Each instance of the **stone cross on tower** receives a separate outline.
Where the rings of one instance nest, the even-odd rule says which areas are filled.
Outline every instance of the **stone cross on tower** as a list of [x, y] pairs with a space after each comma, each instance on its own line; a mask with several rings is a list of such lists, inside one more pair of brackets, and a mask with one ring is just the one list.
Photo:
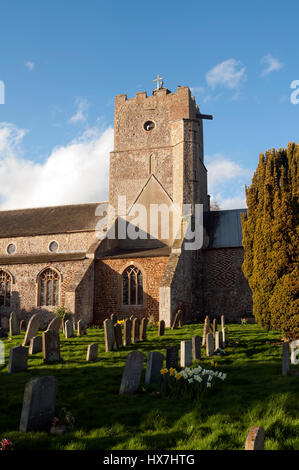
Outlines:
[[[158, 74], [156, 79], [152, 80], [155, 82], [155, 81], [157, 82], [157, 86], [156, 88], [158, 89], [163, 87], [163, 78], [159, 77], [159, 74]], [[160, 84], [160, 80], [161, 82], [161, 87]]]

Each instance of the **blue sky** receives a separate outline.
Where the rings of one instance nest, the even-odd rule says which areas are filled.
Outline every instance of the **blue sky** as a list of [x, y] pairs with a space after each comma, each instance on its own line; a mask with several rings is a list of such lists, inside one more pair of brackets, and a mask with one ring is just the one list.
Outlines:
[[279, 2], [195, 1], [184, 2], [172, 1], [155, 2], [80, 0], [47, 1], [33, 0], [5, 0], [0, 6], [0, 79], [5, 85], [5, 104], [0, 104], [0, 209], [106, 200], [107, 194], [109, 152], [112, 148], [113, 130], [114, 96], [123, 92], [132, 98], [138, 90], [150, 93], [154, 86], [153, 81], [157, 73], [165, 77], [165, 86], [174, 92], [179, 84], [191, 87], [202, 113], [214, 114], [214, 120], [205, 123], [205, 156], [209, 174], [209, 191], [224, 209], [244, 206], [244, 183], [249, 184], [260, 153], [269, 148], [285, 146], [291, 141], [298, 141], [299, 106], [291, 103], [291, 82], [299, 79], [298, 17], [299, 7], [296, 1]]

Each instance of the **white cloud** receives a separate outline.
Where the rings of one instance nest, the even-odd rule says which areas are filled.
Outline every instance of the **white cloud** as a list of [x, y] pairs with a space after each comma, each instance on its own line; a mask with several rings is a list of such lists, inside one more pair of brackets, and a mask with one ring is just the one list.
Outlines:
[[221, 209], [230, 209], [246, 207], [244, 185], [250, 183], [253, 173], [252, 169], [245, 168], [225, 156], [216, 153], [215, 155], [206, 157], [206, 164], [208, 172], [208, 189], [211, 196], [211, 202], [215, 201], [219, 203]]
[[76, 98], [75, 103], [77, 107], [76, 113], [69, 119], [70, 124], [75, 124], [81, 122], [85, 122], [87, 118], [87, 114], [86, 112], [89, 107], [89, 103], [85, 99], [81, 98]]
[[269, 54], [261, 58], [261, 60], [260, 63], [265, 66], [265, 67], [261, 74], [262, 77], [267, 75], [275, 71], [276, 71], [280, 70], [283, 66], [283, 64], [279, 59], [274, 57], [270, 54]]
[[34, 69], [35, 65], [33, 62], [29, 61], [25, 62], [25, 65], [28, 71], [30, 71], [30, 72]]
[[108, 192], [109, 166], [109, 154], [113, 146], [113, 130], [110, 126], [103, 133], [96, 128], [91, 128], [65, 146], [55, 147], [44, 163], [38, 163], [25, 159], [23, 155], [22, 140], [27, 131], [8, 123], [0, 123], [0, 210], [11, 209], [91, 202], [107, 200]]
[[227, 60], [220, 63], [207, 72], [206, 76], [206, 80], [209, 86], [214, 89], [218, 86], [222, 86], [226, 87], [230, 89], [238, 88], [246, 79], [246, 67], [239, 61], [233, 58]]

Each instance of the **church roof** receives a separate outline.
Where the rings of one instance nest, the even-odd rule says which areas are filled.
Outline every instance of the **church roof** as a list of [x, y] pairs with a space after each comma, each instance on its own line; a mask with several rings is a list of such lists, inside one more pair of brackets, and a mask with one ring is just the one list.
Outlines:
[[68, 205], [16, 210], [0, 211], [0, 238], [16, 237], [21, 236], [47, 235], [51, 234], [92, 231], [95, 230], [96, 224], [100, 218], [95, 216], [96, 207], [101, 203], [90, 203], [84, 204]]
[[204, 223], [209, 239], [209, 243], [207, 248], [215, 248], [242, 247], [242, 237], [241, 214], [248, 211], [245, 209], [235, 209], [231, 210], [211, 211], [205, 214], [204, 219]]

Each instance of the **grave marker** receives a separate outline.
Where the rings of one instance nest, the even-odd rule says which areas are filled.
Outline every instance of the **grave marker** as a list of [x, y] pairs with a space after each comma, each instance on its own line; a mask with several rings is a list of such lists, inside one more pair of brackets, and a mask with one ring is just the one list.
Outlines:
[[245, 443], [245, 450], [264, 450], [264, 428], [260, 426], [254, 426], [252, 427], [251, 427]]
[[74, 334], [73, 321], [69, 320], [66, 320], [64, 327], [65, 338], [66, 337], [68, 339], [74, 336]]
[[57, 316], [51, 320], [48, 326], [47, 331], [54, 331], [59, 332], [59, 331], [61, 327], [61, 318], [58, 316]]
[[178, 367], [178, 350], [177, 346], [171, 346], [166, 348], [166, 368], [168, 369], [173, 368], [177, 369]]
[[124, 337], [123, 342], [124, 346], [126, 346], [131, 345], [132, 327], [132, 323], [130, 319], [125, 319], [124, 324]]
[[192, 335], [192, 356], [193, 360], [196, 360], [201, 359], [201, 339], [198, 335], [194, 335], [193, 337]]
[[111, 319], [107, 319], [103, 322], [104, 324], [104, 328], [105, 344], [106, 352], [111, 351], [114, 349], [115, 349], [115, 342], [114, 327]]
[[134, 318], [133, 320], [132, 329], [132, 343], [140, 342], [139, 341], [139, 335], [140, 323], [138, 318]]
[[43, 358], [45, 363], [54, 363], [59, 361], [60, 359], [60, 345], [59, 334], [57, 331], [51, 330], [47, 330], [47, 331], [43, 333], [42, 338], [43, 336]]
[[165, 331], [165, 322], [166, 321], [163, 320], [159, 321], [158, 328], [158, 336], [163, 336]]
[[147, 332], [147, 320], [144, 316], [144, 318], [142, 318], [140, 326], [140, 333], [139, 337], [140, 341], [148, 339], [147, 338], [146, 334]]
[[190, 366], [192, 362], [192, 341], [188, 340], [186, 341], [181, 341], [180, 360], [180, 364], [182, 368], [184, 368]]
[[206, 353], [207, 357], [213, 356], [214, 354], [214, 338], [212, 333], [208, 333], [206, 337]]
[[36, 336], [31, 339], [29, 349], [29, 353], [30, 355], [42, 352], [43, 348], [42, 343], [42, 336]]
[[10, 332], [10, 336], [13, 336], [20, 335], [20, 324], [16, 315], [15, 312], [11, 312], [10, 314], [9, 325]]
[[114, 326], [114, 329], [115, 341], [117, 349], [121, 349], [123, 347], [122, 338], [122, 329], [121, 325], [116, 323]]
[[155, 352], [150, 352], [148, 356], [145, 380], [145, 384], [148, 385], [158, 381], [158, 380], [160, 376], [160, 372], [163, 367], [163, 363], [164, 357], [162, 353], [154, 351]]
[[142, 373], [144, 359], [144, 355], [139, 351], [133, 351], [127, 356], [126, 363], [123, 373], [119, 394], [132, 394], [137, 390], [139, 386]]
[[27, 370], [28, 350], [26, 347], [22, 346], [16, 346], [10, 349], [8, 368], [8, 372], [11, 373], [21, 372]]
[[98, 357], [98, 344], [95, 343], [88, 345], [88, 347], [86, 361], [97, 361]]
[[290, 366], [290, 359], [289, 348], [289, 344], [288, 342], [284, 342], [283, 344], [282, 357], [282, 375], [285, 376], [289, 374]]
[[37, 336], [38, 330], [40, 325], [40, 321], [38, 316], [39, 315], [35, 314], [30, 318], [26, 331], [25, 336], [23, 343], [23, 346], [25, 346], [29, 344], [31, 339], [35, 336]]

